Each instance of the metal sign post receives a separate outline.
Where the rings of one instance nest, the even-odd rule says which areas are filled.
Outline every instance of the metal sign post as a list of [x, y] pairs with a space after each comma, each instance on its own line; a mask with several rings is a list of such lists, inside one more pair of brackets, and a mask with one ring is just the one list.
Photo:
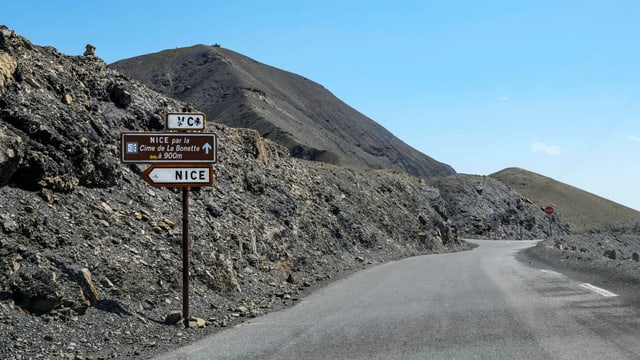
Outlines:
[[184, 325], [185, 327], [189, 327], [189, 320], [190, 316], [189, 311], [189, 284], [190, 280], [189, 273], [189, 216], [188, 210], [189, 200], [189, 187], [184, 187], [182, 196], [183, 204], [183, 239], [182, 243], [183, 265], [183, 311], [182, 309]]
[[523, 219], [519, 219], [518, 224], [519, 224], [519, 228], [520, 240], [523, 240], [523, 225], [524, 221]]
[[491, 215], [491, 222], [490, 239], [493, 239], [492, 235], [491, 237], [491, 233], [492, 231], [495, 236], [495, 240], [499, 239], [499, 218], [497, 214], [493, 213]]
[[554, 209], [553, 206], [549, 205], [544, 209], [546, 214], [547, 214], [549, 222], [549, 237], [552, 237], [552, 214], [554, 213]]
[[166, 129], [183, 132], [126, 132], [121, 134], [121, 163], [141, 163], [152, 164], [141, 175], [145, 182], [152, 186], [159, 187], [183, 187], [182, 196], [183, 207], [182, 211], [183, 229], [182, 249], [183, 261], [183, 302], [182, 313], [184, 326], [189, 328], [189, 284], [190, 280], [189, 269], [189, 250], [190, 246], [189, 231], [189, 191], [191, 187], [213, 186], [214, 170], [212, 164], [217, 162], [217, 137], [215, 133], [187, 132], [204, 130], [206, 119], [204, 114], [200, 113], [185, 112], [166, 114]]

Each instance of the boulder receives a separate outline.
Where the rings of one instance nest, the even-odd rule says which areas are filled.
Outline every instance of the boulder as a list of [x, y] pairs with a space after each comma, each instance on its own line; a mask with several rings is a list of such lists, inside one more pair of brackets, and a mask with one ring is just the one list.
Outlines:
[[188, 323], [188, 327], [191, 328], [204, 328], [206, 325], [206, 320], [200, 318], [193, 317], [189, 319]]
[[608, 258], [612, 260], [616, 260], [617, 256], [617, 253], [615, 249], [610, 249], [612, 250], [606, 250], [603, 255]]
[[24, 152], [24, 146], [22, 140], [19, 136], [13, 136], [7, 135], [0, 127], [0, 186], [6, 185], [11, 181], [12, 177], [19, 168], [20, 164], [21, 164]]
[[182, 312], [178, 310], [174, 310], [169, 313], [165, 318], [165, 324], [170, 325], [175, 325], [182, 320]]
[[32, 265], [27, 265], [17, 270], [10, 278], [10, 287], [12, 292], [12, 296], [15, 300], [17, 304], [27, 311], [37, 314], [42, 314], [47, 313], [59, 306], [64, 294], [62, 289], [57, 281], [58, 277], [55, 272], [46, 268]]
[[17, 67], [17, 62], [15, 58], [9, 54], [2, 52], [0, 55], [0, 93], [2, 92], [12, 78], [15, 71]]
[[6, 233], [11, 233], [16, 232], [19, 228], [19, 226], [17, 222], [12, 218], [10, 216], [2, 215], [1, 217], [0, 215], [0, 220], [2, 223], [2, 230]]
[[91, 44], [87, 44], [85, 47], [85, 52], [84, 50], [83, 56], [95, 56], [95, 52], [96, 48], [95, 46]]
[[82, 268], [80, 272], [81, 278], [81, 284], [84, 295], [89, 301], [92, 306], [95, 306], [98, 301], [100, 297], [94, 283], [93, 283], [90, 271], [86, 268]]

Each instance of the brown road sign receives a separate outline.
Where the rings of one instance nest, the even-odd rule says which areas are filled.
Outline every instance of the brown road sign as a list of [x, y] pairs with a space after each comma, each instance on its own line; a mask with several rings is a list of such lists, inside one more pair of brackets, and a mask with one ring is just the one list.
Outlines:
[[215, 163], [217, 160], [217, 138], [215, 133], [172, 133], [150, 132], [129, 132], [121, 134], [121, 163]]
[[212, 186], [214, 181], [214, 170], [212, 165], [208, 164], [154, 164], [150, 166], [141, 174], [144, 181], [153, 186], [158, 187], [197, 187]]

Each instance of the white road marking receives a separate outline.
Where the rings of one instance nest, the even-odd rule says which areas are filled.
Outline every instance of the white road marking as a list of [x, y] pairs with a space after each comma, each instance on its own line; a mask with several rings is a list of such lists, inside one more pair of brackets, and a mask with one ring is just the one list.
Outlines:
[[579, 285], [582, 287], [598, 294], [605, 297], [615, 297], [619, 295], [604, 289], [600, 288], [588, 283], [583, 283]]
[[560, 276], [563, 274], [550, 270], [540, 269], [541, 272], [546, 273], [551, 275]]
[[[581, 283], [580, 285], [581, 287], [591, 291], [604, 297], [614, 297], [618, 296], [618, 295], [612, 292], [602, 288], [593, 285], [589, 283]], [[562, 274], [551, 270], [541, 269], [540, 270], [540, 271], [546, 274], [557, 276], [562, 276]]]

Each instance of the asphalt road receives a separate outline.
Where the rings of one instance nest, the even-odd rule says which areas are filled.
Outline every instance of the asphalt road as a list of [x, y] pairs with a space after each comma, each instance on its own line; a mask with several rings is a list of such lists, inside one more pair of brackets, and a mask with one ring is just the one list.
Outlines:
[[161, 359], [462, 359], [640, 359], [640, 308], [627, 304], [618, 296], [603, 289], [573, 280], [560, 273], [519, 262], [515, 256], [518, 251], [535, 243], [528, 241], [476, 241], [480, 246], [472, 251], [416, 257], [372, 267], [335, 282], [305, 298], [294, 307], [251, 320], [171, 353], [164, 354]]

